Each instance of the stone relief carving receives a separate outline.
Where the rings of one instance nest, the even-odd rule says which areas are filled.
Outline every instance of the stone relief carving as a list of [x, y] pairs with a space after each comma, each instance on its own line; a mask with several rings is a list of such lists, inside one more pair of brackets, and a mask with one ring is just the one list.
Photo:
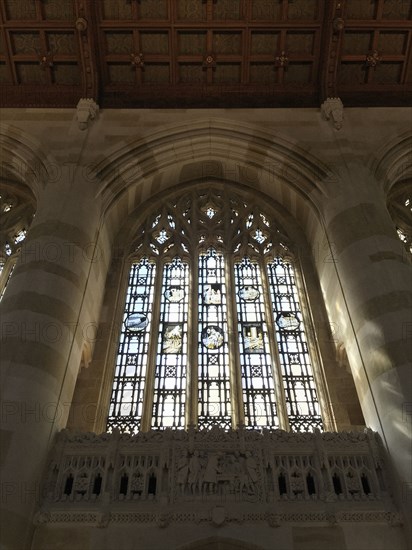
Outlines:
[[216, 498], [223, 500], [230, 499], [245, 500], [256, 500], [260, 494], [258, 485], [259, 479], [257, 461], [250, 451], [243, 453], [237, 451], [233, 453], [223, 452], [208, 452], [195, 450], [188, 458], [184, 453], [177, 461], [176, 471], [177, 489], [177, 498], [183, 498], [189, 500], [200, 498], [207, 501]]
[[99, 110], [99, 106], [98, 106], [93, 99], [87, 98], [83, 98], [78, 101], [77, 107], [77, 119], [80, 130], [86, 130], [89, 125], [91, 120], [94, 120], [97, 116]]
[[332, 97], [323, 102], [321, 106], [321, 112], [323, 116], [326, 120], [330, 120], [336, 130], [340, 130], [343, 125], [343, 104], [340, 98], [336, 97]]
[[[45, 497], [36, 521], [45, 523], [86, 522], [105, 528], [109, 523], [135, 521], [156, 523], [161, 529], [176, 521], [207, 521], [217, 525], [233, 521], [262, 521], [276, 528], [282, 521], [297, 521], [291, 507], [299, 503], [303, 515], [311, 521], [340, 522], [341, 514], [357, 514], [364, 518], [373, 502], [375, 516], [392, 511], [393, 505], [385, 491], [384, 462], [378, 436], [370, 430], [363, 433], [290, 433], [279, 430], [248, 431], [243, 428], [228, 431], [218, 428], [199, 431], [191, 427], [186, 431], [161, 430], [133, 435], [116, 431], [104, 434], [60, 432], [50, 459], [44, 493]], [[196, 503], [196, 519], [187, 519], [189, 503]]]

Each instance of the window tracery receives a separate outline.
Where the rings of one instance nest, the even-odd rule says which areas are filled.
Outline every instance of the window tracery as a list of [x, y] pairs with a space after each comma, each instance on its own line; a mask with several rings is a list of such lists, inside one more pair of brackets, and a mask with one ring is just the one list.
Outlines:
[[281, 228], [274, 223], [270, 214], [248, 199], [213, 185], [206, 189], [192, 191], [163, 202], [156, 212], [149, 214], [139, 230], [133, 249], [108, 420], [108, 429], [119, 428], [123, 431], [137, 432], [143, 425], [154, 428], [184, 428], [189, 425], [201, 427], [219, 426], [227, 429], [240, 425], [259, 429], [273, 427], [303, 431], [322, 427], [321, 411], [296, 281], [290, 245]]
[[412, 255], [412, 200], [411, 181], [403, 182], [396, 185], [389, 196], [388, 205], [388, 209], [395, 224], [399, 239], [403, 242], [407, 251]]
[[0, 186], [0, 214], [1, 218], [0, 235], [0, 300], [2, 299], [8, 283], [13, 272], [23, 242], [26, 236], [27, 231], [34, 215], [34, 204], [23, 193], [13, 192], [7, 187]]

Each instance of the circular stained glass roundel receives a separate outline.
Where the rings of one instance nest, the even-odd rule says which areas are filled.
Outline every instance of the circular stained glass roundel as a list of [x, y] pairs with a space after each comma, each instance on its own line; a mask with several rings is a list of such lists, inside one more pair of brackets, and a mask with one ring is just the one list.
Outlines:
[[148, 319], [146, 315], [142, 313], [133, 313], [126, 318], [124, 323], [127, 330], [131, 332], [141, 332], [147, 327], [148, 323]]
[[280, 313], [277, 317], [276, 322], [280, 329], [287, 331], [293, 331], [299, 328], [300, 322], [296, 315], [294, 313], [290, 313]]
[[223, 332], [218, 326], [208, 325], [202, 332], [202, 343], [207, 349], [212, 350], [220, 348], [223, 344], [224, 340]]
[[254, 302], [259, 296], [259, 291], [256, 287], [252, 286], [245, 286], [240, 289], [239, 294], [240, 298], [245, 301], [248, 302]]
[[175, 303], [181, 302], [183, 299], [185, 294], [184, 289], [183, 287], [179, 286], [171, 286], [166, 289], [165, 294], [166, 299], [170, 302]]

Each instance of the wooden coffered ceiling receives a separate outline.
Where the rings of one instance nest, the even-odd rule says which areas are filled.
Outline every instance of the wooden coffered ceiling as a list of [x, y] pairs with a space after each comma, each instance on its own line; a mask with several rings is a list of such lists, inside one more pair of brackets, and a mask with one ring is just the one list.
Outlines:
[[1, 25], [0, 58], [1, 105], [5, 107], [74, 107], [81, 97], [94, 98], [101, 107], [112, 108], [149, 107], [267, 107], [318, 106], [327, 97], [340, 97], [346, 106], [373, 105], [378, 106], [411, 104], [412, 94], [412, 0], [2, 0], [0, 10]]

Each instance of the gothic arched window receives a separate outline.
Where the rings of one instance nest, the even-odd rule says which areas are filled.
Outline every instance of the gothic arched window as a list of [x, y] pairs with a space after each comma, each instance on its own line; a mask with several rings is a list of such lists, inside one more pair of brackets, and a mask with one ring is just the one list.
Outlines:
[[135, 432], [141, 429], [190, 426], [207, 427], [214, 425], [226, 428], [244, 425], [248, 428], [279, 428], [304, 431], [323, 426], [304, 314], [298, 288], [297, 273], [287, 237], [267, 212], [239, 195], [210, 187], [204, 191], [194, 190], [162, 203], [145, 221], [138, 231], [131, 261], [107, 427]]
[[3, 296], [13, 271], [29, 226], [34, 216], [34, 205], [32, 200], [24, 192], [12, 191], [9, 187], [0, 186], [0, 214], [2, 222], [0, 229], [0, 301]]
[[392, 190], [388, 198], [388, 210], [395, 224], [398, 235], [400, 239], [404, 244], [407, 251], [412, 255], [412, 203], [411, 180], [409, 180], [396, 184]]

